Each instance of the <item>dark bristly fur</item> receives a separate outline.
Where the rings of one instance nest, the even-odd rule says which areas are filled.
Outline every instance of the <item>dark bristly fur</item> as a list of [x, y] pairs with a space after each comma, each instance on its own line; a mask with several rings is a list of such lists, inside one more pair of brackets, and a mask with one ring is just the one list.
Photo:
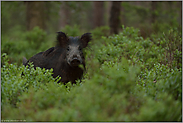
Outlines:
[[86, 47], [87, 47], [89, 41], [91, 41], [91, 33], [86, 33], [81, 36], [81, 38], [77, 37], [67, 37], [65, 33], [61, 32], [56, 32], [58, 33], [57, 38], [57, 45], [43, 52], [41, 52], [37, 54], [32, 57], [27, 61], [26, 58], [23, 58], [23, 63], [25, 66], [28, 65], [28, 62], [33, 62], [34, 66], [35, 69], [37, 67], [49, 69], [53, 68], [53, 77], [61, 76], [61, 80], [60, 82], [66, 83], [70, 81], [75, 84], [75, 80], [80, 79], [81, 79], [83, 74], [83, 69], [78, 65], [82, 64], [85, 69], [85, 59], [83, 55], [82, 49]]

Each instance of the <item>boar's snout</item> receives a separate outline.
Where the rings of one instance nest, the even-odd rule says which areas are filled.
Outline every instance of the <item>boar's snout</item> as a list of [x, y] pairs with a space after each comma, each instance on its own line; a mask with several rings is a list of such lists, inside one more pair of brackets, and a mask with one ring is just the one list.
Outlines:
[[71, 65], [74, 66], [79, 66], [77, 65], [81, 64], [81, 60], [80, 62], [77, 58], [75, 58], [71, 61]]
[[82, 60], [80, 59], [81, 58], [76, 55], [73, 55], [73, 56], [69, 61], [70, 66], [79, 66], [77, 65], [82, 64]]

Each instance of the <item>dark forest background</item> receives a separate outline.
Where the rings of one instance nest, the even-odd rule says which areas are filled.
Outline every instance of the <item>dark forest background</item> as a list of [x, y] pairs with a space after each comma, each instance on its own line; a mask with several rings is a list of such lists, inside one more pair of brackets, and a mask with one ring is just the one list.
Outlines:
[[124, 2], [126, 1], [118, 2], [101, 1], [89, 2], [24, 2], [18, 1], [16, 2], [1, 2], [2, 12], [1, 11], [2, 17], [2, 24], [1, 22], [2, 30], [2, 34], [10, 33], [10, 31], [14, 29], [18, 29], [24, 31], [33, 29], [36, 26], [38, 26], [49, 34], [62, 29], [67, 25], [73, 26], [77, 25], [83, 30], [88, 31], [97, 27], [104, 26], [110, 26], [110, 33], [118, 33], [122, 29], [121, 26], [122, 25], [135, 27], [140, 29], [141, 36], [148, 37], [151, 33], [155, 33], [171, 26], [177, 26], [182, 27], [182, 2], [180, 1], [156, 2], [158, 1], [148, 1]]

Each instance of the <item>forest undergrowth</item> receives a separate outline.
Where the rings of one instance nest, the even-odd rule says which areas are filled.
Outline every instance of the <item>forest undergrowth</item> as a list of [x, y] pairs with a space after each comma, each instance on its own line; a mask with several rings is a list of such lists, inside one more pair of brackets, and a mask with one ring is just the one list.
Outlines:
[[[144, 38], [139, 35], [139, 29], [131, 27], [126, 27], [122, 26], [122, 30], [119, 34], [109, 35], [109, 28], [105, 26], [91, 30], [93, 41], [89, 44], [89, 48], [85, 49], [86, 61], [86, 71], [82, 80], [73, 85], [70, 82], [65, 85], [56, 83], [60, 78], [53, 78], [52, 75], [53, 70], [47, 70], [38, 68], [34, 71], [33, 66], [30, 68], [22, 66], [22, 56], [29, 58], [40, 51], [44, 51], [54, 45], [55, 38], [55, 34], [51, 35], [47, 35], [44, 31], [36, 27], [31, 31], [23, 33], [18, 31], [10, 36], [2, 35], [1, 56], [1, 121], [25, 121], [29, 122], [34, 121], [76, 121], [104, 121], [102, 122], [112, 121], [182, 121], [182, 32], [176, 28], [171, 28], [163, 32], [150, 35], [150, 37]], [[72, 27], [67, 26], [63, 31], [69, 35], [76, 36], [85, 33], [76, 26]], [[21, 75], [23, 71], [24, 76]]]

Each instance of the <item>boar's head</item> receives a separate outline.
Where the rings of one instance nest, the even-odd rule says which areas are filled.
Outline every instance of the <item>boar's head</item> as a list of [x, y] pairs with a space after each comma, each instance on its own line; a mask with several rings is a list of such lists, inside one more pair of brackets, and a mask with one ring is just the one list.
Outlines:
[[83, 48], [87, 47], [88, 43], [91, 39], [91, 33], [86, 33], [84, 34], [80, 37], [67, 37], [65, 33], [61, 32], [56, 32], [58, 33], [57, 38], [57, 46], [61, 47], [65, 50], [66, 56], [66, 60], [69, 66], [70, 65], [72, 67], [78, 66], [80, 64], [84, 64], [85, 66], [85, 59], [83, 55]]

